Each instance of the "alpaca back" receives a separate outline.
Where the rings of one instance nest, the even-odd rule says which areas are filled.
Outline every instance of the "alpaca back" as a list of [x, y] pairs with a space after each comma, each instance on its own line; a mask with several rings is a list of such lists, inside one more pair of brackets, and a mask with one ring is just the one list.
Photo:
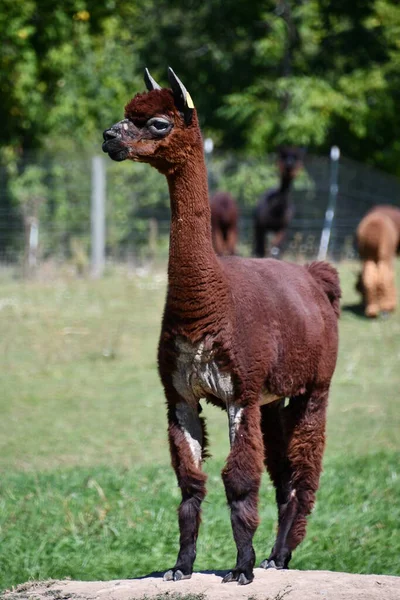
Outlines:
[[361, 259], [365, 261], [369, 260], [375, 262], [391, 260], [395, 254], [399, 243], [400, 234], [400, 230], [397, 229], [396, 225], [386, 212], [376, 209], [365, 216], [357, 228], [356, 235], [358, 249]]
[[376, 211], [389, 217], [397, 229], [398, 237], [397, 253], [400, 253], [400, 208], [394, 206], [388, 205], [379, 205], [370, 210], [371, 213]]

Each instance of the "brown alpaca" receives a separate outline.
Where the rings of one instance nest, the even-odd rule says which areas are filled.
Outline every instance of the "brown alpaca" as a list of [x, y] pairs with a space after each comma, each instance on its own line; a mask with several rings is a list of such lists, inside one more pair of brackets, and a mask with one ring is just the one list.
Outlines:
[[356, 232], [357, 246], [362, 263], [362, 269], [356, 286], [358, 291], [362, 294], [365, 307], [365, 316], [370, 317], [377, 317], [380, 312], [390, 312], [396, 309], [396, 297], [394, 264], [396, 252], [400, 252], [400, 209], [390, 206], [383, 205], [374, 207], [361, 221]]
[[269, 232], [273, 232], [275, 234], [271, 242], [270, 255], [276, 258], [280, 256], [282, 252], [282, 248], [285, 240], [287, 229], [294, 213], [294, 209], [290, 202], [289, 194], [292, 186], [293, 181], [299, 170], [302, 164], [303, 150], [295, 147], [286, 146], [279, 148], [278, 155], [278, 166], [280, 174], [280, 184], [279, 188], [267, 191], [263, 196], [256, 207], [254, 214], [254, 254], [258, 257], [264, 257], [266, 254], [266, 237]]
[[166, 176], [170, 192], [171, 220], [167, 295], [159, 345], [158, 364], [167, 404], [171, 458], [182, 494], [179, 510], [180, 548], [175, 566], [163, 575], [166, 580], [178, 580], [192, 577], [202, 502], [206, 493], [206, 476], [202, 470], [202, 462], [206, 456], [207, 438], [200, 403], [201, 398], [227, 411], [231, 449], [222, 473], [237, 551], [237, 564], [222, 580], [246, 584], [252, 582], [255, 557], [252, 541], [258, 524], [258, 495], [264, 463], [275, 485], [279, 519], [277, 538], [269, 557], [261, 563], [264, 568], [286, 568], [294, 550], [305, 536], [307, 515], [311, 512], [319, 482], [325, 437], [325, 420], [329, 389], [336, 362], [338, 339], [337, 325], [340, 291], [337, 273], [329, 264], [321, 262], [304, 267], [270, 259], [263, 260], [216, 256], [212, 245], [210, 209], [202, 140], [197, 114], [189, 94], [170, 68], [171, 89], [160, 89], [146, 70], [145, 81], [150, 92], [136, 95], [125, 107], [125, 119], [104, 132], [103, 150], [113, 159], [148, 162]]
[[230, 194], [226, 192], [216, 192], [210, 200], [211, 212], [212, 242], [215, 252], [220, 256], [227, 256], [236, 254], [236, 247], [238, 235], [238, 210], [236, 202]]

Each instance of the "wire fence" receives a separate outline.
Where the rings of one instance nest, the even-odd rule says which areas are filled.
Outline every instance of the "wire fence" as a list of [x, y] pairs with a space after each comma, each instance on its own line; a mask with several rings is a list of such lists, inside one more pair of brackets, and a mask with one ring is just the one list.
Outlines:
[[[52, 156], [29, 156], [15, 173], [0, 166], [0, 266], [14, 269], [29, 276], [50, 265], [68, 267], [73, 273], [82, 274], [90, 271], [91, 249], [93, 245], [91, 215], [93, 197], [92, 156], [65, 156], [56, 154]], [[105, 255], [108, 264], [126, 262], [139, 266], [152, 261], [163, 260], [167, 257], [169, 232], [169, 204], [168, 189], [164, 178], [146, 165], [113, 163], [104, 156], [103, 160], [106, 190], [105, 207]], [[374, 204], [389, 204], [400, 206], [400, 181], [394, 177], [357, 162], [342, 158], [339, 164], [337, 201], [328, 255], [331, 259], [338, 260], [355, 257], [354, 232], [361, 218]], [[309, 155], [304, 158], [304, 167], [295, 180], [291, 198], [294, 208], [294, 216], [287, 235], [285, 256], [295, 260], [316, 259], [330, 193], [330, 158]], [[229, 191], [236, 199], [240, 208], [239, 253], [250, 257], [253, 245], [253, 210], [261, 195], [268, 189], [278, 186], [278, 174], [274, 156], [266, 156], [261, 159], [243, 160], [231, 155], [216, 153], [207, 157], [210, 193], [219, 190]]]

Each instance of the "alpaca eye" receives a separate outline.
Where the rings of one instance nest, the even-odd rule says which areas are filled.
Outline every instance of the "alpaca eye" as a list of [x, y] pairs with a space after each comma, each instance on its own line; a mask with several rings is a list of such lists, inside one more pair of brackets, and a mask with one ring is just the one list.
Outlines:
[[169, 120], [158, 118], [153, 118], [153, 119], [148, 120], [147, 125], [150, 131], [154, 133], [164, 133], [170, 128], [171, 124]]

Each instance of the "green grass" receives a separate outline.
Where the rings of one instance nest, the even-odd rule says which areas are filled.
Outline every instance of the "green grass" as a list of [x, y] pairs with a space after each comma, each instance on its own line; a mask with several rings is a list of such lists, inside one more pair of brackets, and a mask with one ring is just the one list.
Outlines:
[[[176, 512], [180, 494], [169, 462], [163, 394], [156, 370], [156, 351], [165, 291], [164, 278], [128, 276], [121, 271], [99, 281], [76, 280], [24, 284], [5, 280], [0, 286], [0, 354], [3, 368], [0, 404], [0, 590], [30, 579], [60, 578], [101, 579], [133, 577], [172, 567], [176, 557], [178, 536]], [[328, 419], [328, 442], [318, 501], [309, 522], [308, 535], [294, 555], [291, 566], [301, 569], [325, 569], [399, 575], [400, 531], [399, 400], [400, 314], [386, 320], [368, 321], [345, 309], [340, 322], [340, 355], [332, 389]], [[226, 415], [213, 407], [205, 407], [213, 457], [205, 464], [209, 480], [195, 569], [226, 569], [234, 565], [235, 553], [220, 472], [229, 449]], [[272, 486], [265, 476], [261, 492], [260, 514], [262, 521], [254, 541], [259, 562], [267, 555], [275, 537], [276, 513]], [[351, 264], [340, 266], [345, 305], [354, 303], [357, 298], [353, 290], [356, 267]]]

